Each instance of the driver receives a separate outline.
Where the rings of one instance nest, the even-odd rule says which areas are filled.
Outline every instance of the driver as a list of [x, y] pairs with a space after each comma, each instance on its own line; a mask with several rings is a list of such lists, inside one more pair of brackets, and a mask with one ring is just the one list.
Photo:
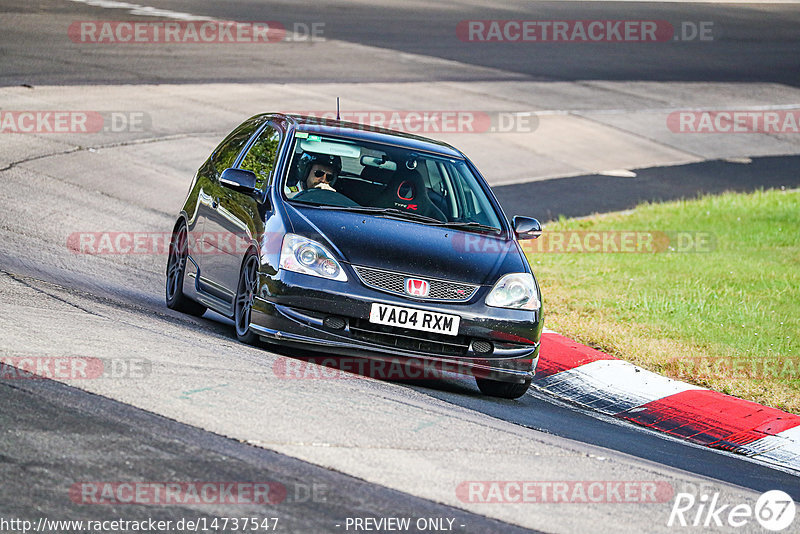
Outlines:
[[300, 190], [323, 189], [335, 191], [333, 187], [341, 170], [342, 165], [340, 157], [331, 155], [306, 152], [301, 157], [298, 166], [298, 181], [297, 185]]
[[333, 187], [336, 182], [342, 168], [342, 164], [340, 156], [305, 152], [300, 158], [296, 170], [297, 181], [295, 186], [288, 188], [287, 197], [300, 199], [304, 202], [318, 203], [320, 205], [351, 206], [359, 205], [347, 196], [343, 195]]
[[332, 184], [336, 181], [338, 174], [334, 168], [334, 167], [325, 163], [314, 163], [310, 169], [306, 178], [305, 189], [319, 188], [334, 191]]

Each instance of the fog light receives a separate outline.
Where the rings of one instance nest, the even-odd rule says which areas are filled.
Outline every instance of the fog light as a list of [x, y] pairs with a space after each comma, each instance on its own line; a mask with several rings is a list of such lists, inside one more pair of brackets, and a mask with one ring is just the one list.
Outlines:
[[334, 316], [327, 316], [323, 321], [323, 325], [327, 328], [335, 330], [341, 330], [345, 328], [347, 322], [343, 318]]
[[474, 340], [472, 343], [472, 348], [475, 353], [483, 355], [493, 353], [493, 343], [483, 340]]

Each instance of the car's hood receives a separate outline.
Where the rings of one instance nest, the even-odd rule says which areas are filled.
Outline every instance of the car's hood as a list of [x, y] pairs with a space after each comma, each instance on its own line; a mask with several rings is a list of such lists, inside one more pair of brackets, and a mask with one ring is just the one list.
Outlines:
[[488, 235], [427, 225], [416, 222], [378, 216], [286, 204], [294, 232], [325, 244], [344, 261], [354, 264], [422, 276], [478, 284], [493, 284], [502, 273], [527, 271], [525, 261], [516, 242]]

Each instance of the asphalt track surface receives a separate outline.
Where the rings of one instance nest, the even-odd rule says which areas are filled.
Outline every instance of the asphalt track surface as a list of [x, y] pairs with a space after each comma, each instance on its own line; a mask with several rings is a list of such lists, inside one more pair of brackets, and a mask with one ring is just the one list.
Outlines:
[[[158, 48], [91, 49], [87, 44], [62, 45], [63, 28], [73, 20], [132, 20], [137, 16], [72, 2], [4, 1], [0, 7], [3, 36], [0, 40], [0, 84], [200, 83], [215, 81], [393, 81], [497, 79], [499, 69], [508, 79], [573, 80], [753, 81], [800, 85], [800, 8], [790, 5], [743, 6], [706, 4], [554, 3], [502, 5], [362, 2], [319, 4], [236, 2], [158, 1], [146, 5], [205, 16], [239, 20], [277, 20], [283, 23], [325, 21], [327, 38], [410, 54], [422, 54], [471, 66], [464, 68], [433, 63], [424, 71], [387, 63], [382, 54], [366, 54], [347, 62], [338, 44], [329, 50], [319, 43], [304, 49], [278, 49], [266, 57], [251, 51], [216, 49], [181, 51]], [[451, 517], [467, 532], [514, 532], [523, 529], [390, 488], [220, 435], [49, 380], [0, 382], [0, 517], [108, 518], [141, 516], [169, 518], [232, 514], [228, 508], [76, 506], [64, 490], [79, 480], [274, 480], [298, 491], [316, 483], [332, 489], [324, 499], [290, 502], [276, 511], [289, 532], [329, 532], [347, 516]], [[681, 480], [758, 491], [780, 488], [800, 501], [800, 482], [797, 476], [589, 414], [532, 391], [517, 402], [482, 398], [470, 382], [454, 379], [439, 384], [370, 382], [359, 398], [365, 402], [373, 395], [412, 395], [416, 402], [445, 416], [466, 411], [518, 427], [526, 436], [541, 435], [556, 447], [576, 448], [584, 455], [606, 454], [618, 461], [651, 466], [654, 472], [689, 473]], [[184, 328], [198, 345], [234, 344], [230, 323], [211, 313], [199, 321], [166, 311], [159, 277], [145, 272], [137, 283], [121, 282], [116, 269], [101, 263], [88, 273], [73, 265], [30, 260], [47, 253], [48, 244], [34, 239], [17, 248], [0, 252], [5, 304], [66, 305], [101, 314], [108, 308], [135, 317], [149, 328]], [[532, 213], [543, 219], [625, 209], [642, 200], [661, 200], [720, 190], [719, 176], [730, 177], [725, 189], [747, 190], [767, 186], [797, 187], [796, 157], [755, 159], [750, 165], [714, 161], [685, 168], [644, 169], [632, 188], [626, 179], [601, 176], [574, 177], [498, 188], [498, 195], [511, 213], [527, 213], [531, 206], [514, 206], [521, 188], [537, 202]], [[518, 53], [514, 44], [466, 46], [454, 37], [453, 28], [460, 20], [530, 18], [544, 19], [638, 18], [680, 21], [713, 20], [721, 38], [710, 47], [696, 42], [646, 44], [633, 51], [620, 44], [580, 49], [575, 45], [545, 45], [533, 56]], [[656, 190], [653, 176], [667, 177], [668, 188]], [[38, 202], [14, 210], [36, 216]], [[78, 330], [64, 333], [67, 341], [90, 334]], [[248, 356], [256, 369], [267, 364]], [[21, 184], [27, 178], [14, 175], [12, 183]], [[582, 510], [591, 525], [593, 510]], [[674, 187], [687, 173], [694, 178]], [[587, 194], [594, 187], [605, 195]], [[246, 511], [265, 515], [263, 509]]]
[[760, 189], [794, 189], [800, 187], [800, 174], [796, 173], [800, 159], [796, 156], [776, 156], [761, 158], [755, 158], [745, 164], [721, 160], [675, 166], [638, 169], [635, 178], [595, 175], [569, 177], [496, 187], [492, 188], [507, 214], [516, 214], [537, 217], [544, 221], [557, 220], [559, 216], [574, 217], [631, 209], [643, 202], [662, 202], [693, 198], [706, 194], [717, 194], [728, 191], [749, 192]]
[[[5, 84], [202, 82], [225, 81], [307, 81], [311, 82], [354, 81], [470, 80], [526, 77], [541, 80], [616, 80], [768, 82], [800, 85], [799, 33], [800, 9], [792, 4], [724, 5], [720, 4], [603, 2], [348, 2], [261, 2], [256, 0], [229, 2], [198, 0], [162, 0], [132, 3], [225, 20], [252, 21], [277, 21], [290, 30], [294, 24], [324, 23], [325, 38], [409, 54], [421, 54], [489, 70], [470, 72], [433, 63], [421, 70], [404, 68], [401, 60], [388, 62], [383, 55], [354, 56], [346, 49], [319, 50], [320, 46], [275, 47], [266, 53], [256, 48], [242, 51], [219, 45], [187, 52], [136, 45], [109, 53], [90, 44], [63, 44], [64, 27], [77, 20], [143, 20], [123, 9], [103, 10], [70, 2], [6, 0], [0, 8], [3, 17], [3, 69], [0, 78]], [[678, 29], [677, 37], [681, 37], [681, 23], [712, 22], [712, 41], [688, 40], [648, 43], [540, 43], [532, 50], [519, 43], [462, 43], [454, 30], [460, 21], [488, 19], [589, 20], [664, 20]], [[209, 48], [213, 49], [213, 60], [208, 57]]]
[[[45, 512], [52, 519], [72, 518], [78, 506], [64, 489], [77, 481], [132, 480], [145, 476], [145, 480], [160, 481], [168, 474], [171, 480], [200, 481], [268, 482], [280, 484], [286, 491], [284, 500], [272, 515], [264, 513], [264, 504], [237, 506], [239, 515], [278, 518], [279, 530], [298, 532], [334, 531], [349, 517], [412, 517], [451, 518], [457, 530], [472, 532], [524, 532], [528, 530], [431, 502], [362, 481], [257, 447], [249, 446], [100, 397], [87, 394], [55, 382], [33, 380], [11, 386], [6, 383], [0, 385], [3, 412], [0, 418], [5, 429], [1, 459], [4, 484], [0, 488], [3, 516], [25, 518]], [[121, 517], [165, 520], [225, 517], [230, 514], [223, 504], [215, 507], [193, 505], [189, 503], [164, 507], [133, 504], [125, 507], [124, 512], [112, 506], [95, 506], [87, 520], [114, 520]], [[54, 448], [54, 433], [64, 442]], [[24, 491], [12, 481], [24, 482]]]

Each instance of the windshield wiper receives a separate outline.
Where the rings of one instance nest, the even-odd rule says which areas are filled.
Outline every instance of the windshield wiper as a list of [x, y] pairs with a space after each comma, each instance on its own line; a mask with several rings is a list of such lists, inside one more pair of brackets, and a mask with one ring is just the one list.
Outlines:
[[320, 207], [327, 209], [392, 216], [409, 219], [425, 223], [434, 226], [440, 226], [448, 228], [458, 228], [473, 229], [481, 231], [500, 233], [502, 229], [472, 221], [458, 221], [444, 222], [436, 218], [397, 209], [398, 208], [384, 208], [368, 206], [337, 206], [321, 205]]
[[404, 218], [435, 225], [441, 225], [446, 224], [439, 220], [439, 219], [411, 212], [403, 211], [396, 208], [383, 208], [367, 206], [319, 206], [327, 209], [345, 211], [349, 211], [359, 213], [366, 213], [378, 215], [396, 216], [400, 218]]
[[451, 221], [453, 222], [438, 223], [442, 226], [449, 228], [467, 228], [485, 231], [494, 232], [501, 232], [501, 229], [496, 227], [491, 226], [472, 221]]

